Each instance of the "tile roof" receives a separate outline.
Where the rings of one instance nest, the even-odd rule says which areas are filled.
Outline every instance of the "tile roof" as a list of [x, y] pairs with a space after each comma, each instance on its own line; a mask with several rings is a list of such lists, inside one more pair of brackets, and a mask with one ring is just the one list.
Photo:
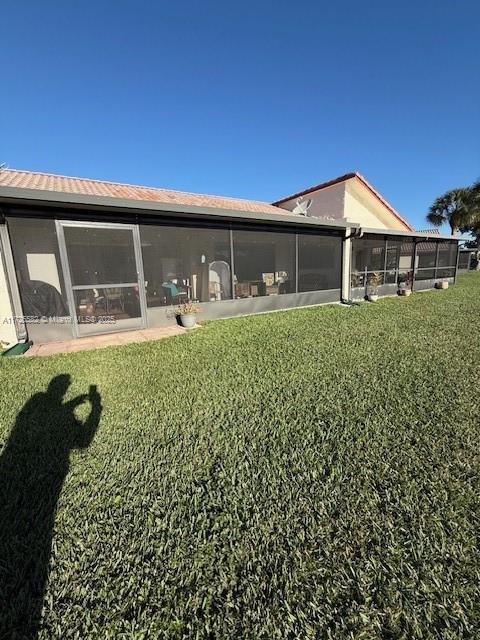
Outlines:
[[331, 180], [319, 184], [276, 201], [273, 204], [278, 206], [283, 203], [296, 198], [301, 197], [310, 193], [321, 190], [326, 188], [346, 181], [352, 179], [357, 179], [405, 226], [407, 230], [414, 231], [413, 227], [399, 214], [389, 202], [385, 200], [377, 190], [358, 172], [351, 172]]
[[440, 235], [440, 230], [437, 228], [432, 228], [428, 229], [422, 230], [417, 230], [419, 233], [431, 235]]
[[0, 169], [0, 196], [2, 187], [8, 187], [95, 196], [165, 203], [170, 203], [178, 205], [207, 207], [263, 214], [292, 215], [292, 213], [266, 202], [200, 194], [104, 181], [38, 172], [10, 169]]

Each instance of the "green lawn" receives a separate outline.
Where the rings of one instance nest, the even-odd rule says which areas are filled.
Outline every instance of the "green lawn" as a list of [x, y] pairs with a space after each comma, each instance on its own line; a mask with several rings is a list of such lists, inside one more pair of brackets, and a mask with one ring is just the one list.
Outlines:
[[[0, 446], [0, 638], [32, 638], [42, 608], [39, 638], [136, 638], [283, 639], [480, 638], [480, 438], [479, 415], [480, 327], [480, 273], [461, 276], [456, 287], [351, 307], [327, 306], [209, 323], [200, 330], [167, 340], [48, 358], [1, 359]], [[83, 426], [72, 418], [73, 404], [60, 405], [68, 381], [59, 374], [72, 376], [65, 400], [87, 393], [92, 384], [93, 415], [88, 401], [74, 409]], [[55, 377], [49, 397], [40, 394]]]

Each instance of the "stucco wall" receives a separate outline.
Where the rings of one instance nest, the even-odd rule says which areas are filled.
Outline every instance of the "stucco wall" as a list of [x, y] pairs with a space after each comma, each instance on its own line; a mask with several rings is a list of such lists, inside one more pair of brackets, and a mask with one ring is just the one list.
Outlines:
[[363, 227], [375, 229], [388, 229], [387, 225], [374, 213], [370, 207], [368, 207], [356, 197], [347, 190], [345, 196], [345, 218], [348, 220], [359, 224]]
[[[344, 205], [345, 183], [340, 183], [326, 188], [319, 191], [308, 194], [300, 199], [305, 200], [308, 198], [312, 198], [312, 204], [308, 212], [308, 217], [313, 217], [337, 219], [342, 219], [344, 216]], [[292, 212], [296, 205], [297, 198], [294, 199], [280, 205], [283, 208]]]
[[[308, 212], [308, 216], [335, 219], [341, 219], [359, 224], [364, 227], [374, 229], [382, 229], [407, 230], [405, 226], [392, 212], [389, 208], [385, 205], [357, 178], [351, 178], [344, 182], [339, 183], [305, 195], [301, 199], [312, 198], [312, 204]], [[279, 206], [292, 212], [296, 205], [297, 197]]]
[[404, 224], [373, 194], [357, 179], [351, 179], [346, 182], [345, 201], [345, 205], [344, 214], [346, 219], [358, 223], [362, 226], [377, 229], [382, 229], [407, 230]]

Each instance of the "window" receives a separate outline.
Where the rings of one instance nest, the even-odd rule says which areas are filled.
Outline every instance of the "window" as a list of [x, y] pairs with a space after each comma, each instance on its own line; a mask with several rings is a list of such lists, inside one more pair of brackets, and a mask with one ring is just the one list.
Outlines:
[[438, 260], [436, 278], [443, 278], [454, 277], [457, 258], [457, 242], [439, 240], [438, 245]]
[[415, 280], [427, 280], [435, 278], [436, 254], [437, 248], [437, 241], [429, 241], [425, 240], [417, 243], [416, 263], [415, 272]]
[[230, 237], [228, 229], [220, 228], [169, 226], [157, 225], [140, 225], [140, 232], [147, 302], [148, 308], [182, 303], [189, 299], [204, 302], [231, 299]]
[[111, 228], [64, 226], [65, 241], [68, 253], [71, 277], [73, 286], [130, 283], [136, 283], [138, 278], [132, 233], [131, 229]]
[[59, 254], [55, 224], [54, 220], [33, 218], [12, 218], [7, 219], [9, 228], [17, 278], [23, 309], [25, 316], [42, 317], [65, 317], [69, 316]]
[[470, 268], [471, 253], [467, 251], [460, 251], [459, 256], [458, 264], [458, 268], [461, 269], [466, 270]]
[[[384, 284], [385, 261], [386, 253], [385, 255], [386, 243], [384, 237], [373, 237], [354, 239], [352, 241], [352, 271], [351, 286], [354, 288], [359, 287], [363, 287], [370, 282], [370, 280], [375, 279], [377, 284]], [[387, 253], [387, 258], [391, 263], [397, 259], [398, 248], [392, 243], [391, 249]], [[365, 283], [365, 276], [367, 280]]]
[[387, 238], [386, 245], [386, 249], [385, 270], [383, 278], [385, 284], [395, 284], [398, 280], [398, 271], [401, 258], [402, 248], [402, 240], [394, 238]]
[[382, 237], [367, 238], [353, 239], [352, 244], [352, 267], [355, 272], [373, 271], [383, 271], [385, 262], [385, 239]]
[[423, 280], [454, 277], [457, 257], [457, 241], [439, 240], [437, 241], [431, 240], [429, 241], [421, 241], [417, 243], [417, 255], [415, 277], [418, 280]]
[[435, 267], [436, 261], [437, 241], [422, 241], [417, 244], [417, 269], [424, 269], [428, 268]]
[[342, 242], [341, 238], [334, 236], [327, 236], [298, 234], [298, 291], [303, 292], [336, 289], [341, 287], [341, 268]]
[[455, 241], [439, 241], [438, 262], [438, 267], [455, 267], [457, 259], [457, 247], [458, 243]]
[[235, 298], [244, 298], [291, 293], [295, 293], [295, 235], [291, 233], [256, 231], [233, 230]]
[[400, 283], [403, 278], [411, 279], [412, 273], [413, 256], [414, 248], [414, 244], [413, 240], [408, 240], [406, 239], [401, 241], [398, 269], [399, 271], [399, 277]]
[[398, 268], [402, 246], [402, 241], [395, 239], [387, 239], [386, 248], [386, 257], [385, 266], [386, 270], [395, 270]]

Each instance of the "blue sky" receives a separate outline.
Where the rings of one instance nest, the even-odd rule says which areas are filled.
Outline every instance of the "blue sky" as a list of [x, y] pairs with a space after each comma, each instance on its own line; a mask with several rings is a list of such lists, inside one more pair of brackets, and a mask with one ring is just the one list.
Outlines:
[[480, 4], [475, 0], [456, 2], [443, 0], [345, 2], [151, 2], [123, 0], [70, 2], [51, 0], [5, 0], [1, 8], [0, 160], [14, 167], [270, 201], [352, 170], [359, 170], [416, 228], [426, 228], [424, 216], [432, 200], [446, 189], [471, 183], [480, 173]]

